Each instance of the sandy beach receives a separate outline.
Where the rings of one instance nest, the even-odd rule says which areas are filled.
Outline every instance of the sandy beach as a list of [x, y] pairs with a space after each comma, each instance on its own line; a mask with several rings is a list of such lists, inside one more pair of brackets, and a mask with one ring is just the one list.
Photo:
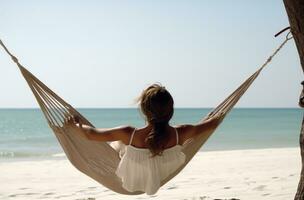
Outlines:
[[85, 199], [87, 200], [100, 199], [104, 200], [109, 199], [188, 199], [194, 200], [224, 199], [269, 199], [284, 200], [293, 199], [297, 187], [300, 171], [301, 164], [299, 150], [298, 148], [279, 148], [277, 149], [239, 150], [229, 151], [221, 151], [199, 152], [185, 169], [176, 177], [160, 189], [156, 195], [151, 196], [145, 195], [133, 196], [119, 195], [109, 190], [83, 174], [77, 170], [65, 159], [33, 160], [19, 160], [1, 161], [0, 166], [0, 180], [1, 184], [0, 191], [0, 199]]

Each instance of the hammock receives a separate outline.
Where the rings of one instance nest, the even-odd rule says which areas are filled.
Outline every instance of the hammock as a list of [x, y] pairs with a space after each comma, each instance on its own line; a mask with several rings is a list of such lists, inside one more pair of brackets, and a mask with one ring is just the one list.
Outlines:
[[[9, 52], [0, 39], [0, 44], [11, 57], [14, 62], [16, 63], [34, 95], [43, 113], [47, 120], [48, 124], [53, 131], [69, 160], [77, 169], [95, 180], [104, 186], [118, 193], [132, 195], [141, 194], [144, 192], [127, 192], [122, 186], [122, 182], [120, 178], [116, 176], [115, 172], [120, 161], [119, 150], [124, 146], [119, 146], [104, 142], [99, 142], [85, 139], [75, 132], [80, 130], [74, 126], [65, 126], [64, 121], [68, 116], [78, 115], [83, 124], [93, 126], [88, 120], [69, 104], [56, 94], [24, 67], [19, 63], [17, 58]], [[203, 120], [212, 120], [221, 115], [225, 115], [229, 112], [242, 96], [264, 68], [278, 52], [291, 38], [286, 37], [284, 41], [265, 62], [262, 66], [247, 79], [221, 103], [208, 114]], [[215, 130], [215, 129], [203, 133], [188, 141], [184, 144], [182, 150], [186, 157], [185, 163], [161, 182], [162, 186], [175, 176], [184, 168]]]

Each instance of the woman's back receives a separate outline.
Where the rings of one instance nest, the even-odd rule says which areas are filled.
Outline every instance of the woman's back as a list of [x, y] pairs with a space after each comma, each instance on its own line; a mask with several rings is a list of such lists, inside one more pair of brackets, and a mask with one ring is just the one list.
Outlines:
[[[174, 128], [174, 137], [170, 137], [168, 141], [167, 146], [160, 155], [153, 156], [151, 152], [148, 148], [143, 147], [143, 138], [146, 137], [145, 130], [141, 130], [137, 131], [135, 128], [131, 135], [130, 140], [128, 145], [126, 145], [125, 152], [122, 157], [119, 165], [116, 171], [116, 173], [122, 180], [124, 188], [130, 191], [143, 191], [150, 195], [156, 193], [160, 186], [161, 181], [170, 174], [174, 172], [185, 160], [185, 154], [181, 151], [182, 147], [179, 143], [179, 139], [177, 130], [178, 129]], [[175, 143], [172, 146], [172, 141]]]
[[[149, 126], [149, 125], [142, 128], [131, 128], [129, 136], [129, 140], [128, 143], [125, 144], [128, 145], [128, 144], [138, 148], [148, 148], [147, 144], [146, 139], [153, 130], [153, 126]], [[165, 130], [168, 136], [167, 141], [166, 139], [166, 144], [163, 148], [167, 149], [176, 145], [177, 144], [182, 144], [180, 140], [180, 136], [179, 135], [181, 134], [182, 130], [178, 131], [177, 128], [171, 126], [167, 126]]]

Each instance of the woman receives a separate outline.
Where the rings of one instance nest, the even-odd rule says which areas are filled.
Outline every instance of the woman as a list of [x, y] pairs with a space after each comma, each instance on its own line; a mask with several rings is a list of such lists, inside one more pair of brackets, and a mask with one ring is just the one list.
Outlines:
[[75, 124], [82, 129], [81, 134], [88, 139], [105, 142], [116, 141], [120, 141], [126, 145], [125, 152], [115, 173], [122, 179], [124, 189], [130, 191], [143, 191], [150, 195], [156, 193], [160, 186], [162, 179], [166, 177], [184, 163], [185, 157], [182, 151], [182, 144], [187, 140], [216, 127], [223, 117], [212, 120], [204, 121], [194, 125], [187, 124], [174, 127], [169, 124], [174, 112], [174, 102], [172, 96], [165, 88], [158, 84], [153, 84], [144, 90], [138, 100], [141, 111], [145, 118], [146, 126], [140, 128], [136, 128], [129, 126], [118, 127], [109, 129], [99, 129], [88, 126], [82, 125], [76, 117], [69, 118], [67, 124]]

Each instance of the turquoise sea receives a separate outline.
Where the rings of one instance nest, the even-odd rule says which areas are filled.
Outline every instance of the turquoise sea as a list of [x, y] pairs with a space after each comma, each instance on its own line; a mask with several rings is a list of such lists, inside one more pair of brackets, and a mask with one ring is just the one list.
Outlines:
[[[298, 141], [303, 113], [302, 109], [294, 108], [265, 108], [236, 108], [229, 114], [221, 125], [201, 150], [207, 151], [245, 149], [270, 148], [295, 147], [299, 146]], [[48, 127], [43, 115], [39, 109], [0, 109], [0, 159], [3, 160], [21, 158], [46, 158], [62, 156], [62, 150], [53, 133]], [[132, 125], [138, 127], [143, 126], [144, 122], [137, 108], [123, 109], [79, 109], [80, 112], [92, 122], [97, 127], [111, 127], [123, 125]], [[212, 109], [202, 108], [176, 108], [171, 124], [196, 123]]]

